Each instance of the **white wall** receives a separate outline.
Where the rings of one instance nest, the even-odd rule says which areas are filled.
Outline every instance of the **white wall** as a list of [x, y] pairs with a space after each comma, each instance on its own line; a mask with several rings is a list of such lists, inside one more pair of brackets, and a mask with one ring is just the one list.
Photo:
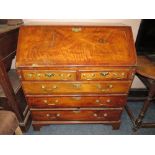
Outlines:
[[[46, 25], [52, 25], [57, 24], [55, 25], [61, 24], [65, 25], [66, 24], [71, 24], [76, 25], [81, 24], [86, 25], [90, 24], [88, 25], [105, 25], [122, 24], [127, 25], [132, 27], [133, 35], [135, 41], [137, 34], [139, 26], [141, 20], [139, 19], [109, 19], [111, 20], [105, 19], [94, 19], [90, 20], [92, 19], [82, 20], [64, 20], [66, 19], [60, 20], [53, 20], [45, 19], [47, 20], [39, 19], [24, 19], [24, 23], [28, 25], [41, 25], [39, 24]], [[144, 88], [144, 86], [140, 80], [139, 80], [136, 76], [132, 85], [132, 87], [137, 88]], [[12, 68], [15, 68], [15, 59], [12, 64]]]

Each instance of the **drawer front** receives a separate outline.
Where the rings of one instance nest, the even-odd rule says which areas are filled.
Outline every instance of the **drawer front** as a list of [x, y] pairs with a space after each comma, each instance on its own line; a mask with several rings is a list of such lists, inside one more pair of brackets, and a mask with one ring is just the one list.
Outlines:
[[131, 72], [128, 70], [124, 70], [110, 71], [106, 70], [108, 71], [80, 71], [80, 80], [126, 80], [130, 78], [131, 76], [130, 77]]
[[110, 93], [127, 93], [130, 87], [131, 83], [130, 81], [120, 81], [122, 82], [113, 81], [107, 82], [109, 81], [101, 82], [63, 82], [30, 82], [24, 81], [22, 84], [24, 91], [27, 94], [65, 94], [85, 93], [101, 93], [105, 94]]
[[79, 110], [81, 111], [77, 110], [73, 111], [73, 110], [60, 111], [60, 110], [53, 111], [47, 110], [48, 111], [43, 110], [45, 111], [32, 111], [32, 117], [34, 121], [89, 121], [94, 120], [112, 121], [116, 121], [120, 120], [120, 118], [122, 110]]
[[51, 97], [28, 97], [27, 99], [28, 103], [31, 108], [48, 108], [65, 107], [100, 107], [123, 107], [126, 102], [126, 96], [100, 96], [96, 97], [82, 96], [64, 96], [58, 97], [55, 96]]
[[60, 71], [44, 70], [23, 70], [22, 72], [22, 76], [24, 80], [76, 80], [76, 72], [74, 71]]

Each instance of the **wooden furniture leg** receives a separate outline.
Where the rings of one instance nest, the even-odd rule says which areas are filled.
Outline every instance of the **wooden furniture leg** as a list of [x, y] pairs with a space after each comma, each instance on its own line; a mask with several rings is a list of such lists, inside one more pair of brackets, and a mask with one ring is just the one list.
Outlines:
[[33, 126], [33, 130], [36, 131], [40, 131], [41, 126], [39, 125], [31, 125]]
[[[152, 80], [148, 96], [146, 100], [145, 99], [144, 104], [138, 116], [138, 117], [135, 122], [135, 128], [134, 129], [135, 131], [141, 127], [142, 125], [143, 119], [148, 109], [155, 94], [155, 81], [153, 80]], [[144, 125], [142, 126], [144, 127], [146, 126]]]
[[132, 120], [133, 127], [134, 129], [136, 125], [135, 124], [135, 118], [133, 114], [127, 104], [125, 105], [125, 109], [127, 113], [130, 118], [131, 122]]
[[112, 124], [112, 129], [114, 130], [118, 130], [120, 127], [120, 123], [114, 123], [116, 124]]
[[22, 135], [22, 132], [19, 126], [18, 126], [15, 131], [15, 135]]

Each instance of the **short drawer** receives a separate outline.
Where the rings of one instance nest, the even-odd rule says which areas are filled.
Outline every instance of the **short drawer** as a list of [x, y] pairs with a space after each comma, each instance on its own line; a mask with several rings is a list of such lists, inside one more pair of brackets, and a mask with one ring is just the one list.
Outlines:
[[120, 115], [121, 117], [122, 110], [74, 110], [68, 110], [62, 111], [58, 110], [54, 111], [46, 110], [40, 111], [36, 110], [38, 111], [31, 111], [32, 115], [32, 119], [35, 121], [68, 121], [88, 121], [95, 120], [93, 121], [97, 120], [110, 121], [116, 121], [120, 120]]
[[55, 70], [57, 71], [51, 70], [22, 70], [22, 76], [24, 80], [76, 80], [76, 72], [74, 71], [61, 71], [61, 70], [59, 71]]
[[96, 96], [92, 97], [88, 96], [53, 96], [51, 97], [27, 97], [28, 105], [29, 103], [30, 108], [62, 108], [84, 107], [121, 107], [125, 105], [127, 96]]
[[131, 83], [131, 81], [120, 81], [122, 82], [113, 81], [107, 82], [109, 81], [99, 82], [33, 82], [23, 81], [22, 84], [24, 91], [27, 94], [67, 94], [86, 93], [100, 93], [104, 94], [111, 93], [127, 93], [130, 87]]
[[131, 79], [131, 75], [133, 71], [125, 70], [113, 70], [111, 71], [108, 70], [104, 71], [80, 71], [80, 75], [79, 76], [80, 80], [124, 80]]

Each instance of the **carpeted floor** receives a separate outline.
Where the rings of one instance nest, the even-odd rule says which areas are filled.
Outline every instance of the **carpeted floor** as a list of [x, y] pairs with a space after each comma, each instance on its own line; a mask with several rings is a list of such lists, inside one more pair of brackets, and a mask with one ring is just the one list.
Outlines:
[[[122, 117], [122, 121], [121, 126], [119, 130], [112, 130], [112, 127], [107, 125], [97, 124], [90, 124], [86, 125], [82, 124], [74, 125], [54, 125], [46, 126], [42, 127], [40, 131], [33, 131], [32, 125], [31, 127], [27, 133], [24, 134], [29, 135], [154, 135], [155, 133], [155, 128], [142, 128], [135, 132], [132, 131], [132, 124], [125, 110], [124, 111]], [[144, 121], [148, 121], [150, 122], [154, 120], [155, 122], [155, 104], [152, 104], [148, 111], [145, 119], [144, 120]], [[135, 103], [131, 102], [132, 103], [128, 103], [129, 106], [132, 110], [136, 117], [142, 105], [139, 101], [139, 103]]]

